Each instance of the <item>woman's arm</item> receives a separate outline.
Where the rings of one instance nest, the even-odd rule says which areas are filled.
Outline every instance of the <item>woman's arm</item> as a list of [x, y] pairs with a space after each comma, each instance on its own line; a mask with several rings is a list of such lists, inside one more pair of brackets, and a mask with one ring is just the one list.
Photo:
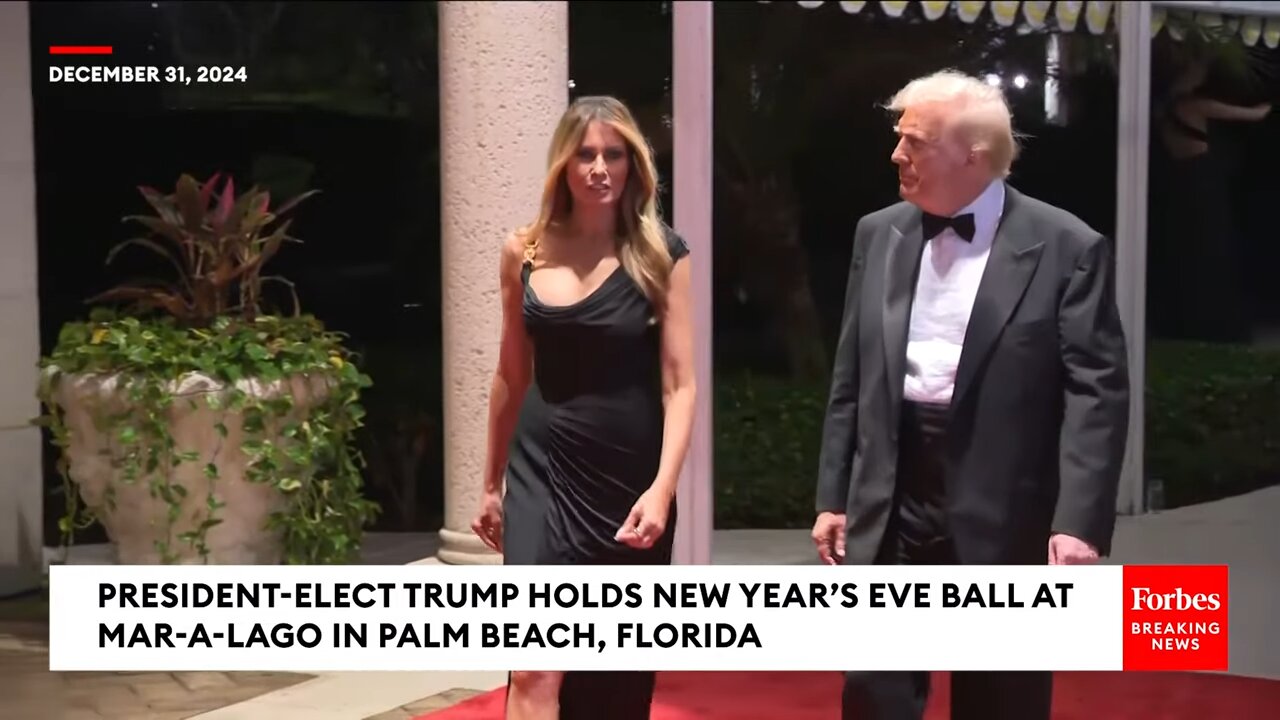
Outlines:
[[1269, 114], [1271, 108], [1269, 103], [1252, 106], [1240, 106], [1205, 98], [1201, 98], [1189, 102], [1188, 105], [1190, 110], [1206, 118], [1239, 121], [1261, 121]]
[[668, 289], [666, 313], [662, 327], [661, 356], [665, 413], [663, 441], [659, 469], [652, 487], [668, 498], [675, 495], [679, 477], [690, 442], [695, 410], [696, 391], [693, 343], [690, 260], [687, 256], [677, 261], [673, 268]]
[[494, 375], [489, 404], [487, 456], [483, 481], [485, 493], [501, 493], [503, 486], [503, 480], [508, 457], [508, 447], [532, 373], [532, 348], [524, 326], [522, 311], [523, 285], [521, 276], [523, 257], [523, 240], [514, 233], [504, 244], [500, 266], [500, 284], [502, 308], [502, 324], [499, 360]]

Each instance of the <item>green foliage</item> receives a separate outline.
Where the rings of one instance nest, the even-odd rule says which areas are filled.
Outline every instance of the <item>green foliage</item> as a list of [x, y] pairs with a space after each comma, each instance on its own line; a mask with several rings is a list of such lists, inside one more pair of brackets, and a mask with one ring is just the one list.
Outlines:
[[[1280, 369], [1280, 351], [1251, 347], [1152, 342], [1148, 349], [1145, 461], [1147, 477], [1163, 480], [1167, 506], [1175, 507], [1242, 494], [1280, 482]], [[718, 528], [798, 528], [811, 526], [826, 389], [826, 384], [741, 374], [717, 377], [715, 407], [715, 521]]]
[[[359, 549], [362, 530], [379, 509], [362, 497], [361, 459], [351, 441], [364, 416], [359, 396], [371, 383], [342, 344], [344, 338], [308, 315], [281, 317], [260, 313], [262, 266], [286, 238], [285, 227], [270, 232], [267, 227], [301, 196], [270, 213], [266, 194], [254, 189], [236, 199], [229, 179], [220, 198], [213, 196], [214, 178], [202, 185], [183, 175], [174, 194], [166, 197], [144, 188], [143, 195], [159, 215], [138, 219], [159, 237], [128, 240], [120, 246], [139, 245], [170, 258], [178, 272], [176, 283], [123, 286], [99, 297], [138, 301], [136, 315], [97, 307], [88, 321], [65, 324], [51, 355], [42, 360], [42, 380], [38, 394], [46, 409], [38, 422], [48, 427], [62, 455], [58, 466], [65, 483], [67, 510], [59, 526], [68, 544], [77, 530], [109, 513], [138, 511], [114, 504], [115, 486], [109, 486], [99, 507], [82, 507], [70, 465], [65, 382], [80, 377], [119, 378], [120, 407], [94, 406], [94, 420], [106, 441], [111, 465], [119, 482], [144, 485], [168, 506], [168, 529], [156, 543], [165, 563], [195, 556], [208, 560], [208, 532], [223, 521], [218, 482], [227, 458], [244, 458], [246, 481], [269, 485], [284, 497], [283, 510], [273, 514], [266, 529], [279, 535], [286, 563], [313, 564], [348, 562]], [[218, 447], [180, 447], [173, 432], [176, 413], [210, 409]], [[181, 468], [194, 462], [201, 470], [199, 488], [176, 479]], [[188, 497], [198, 491], [206, 494], [193, 518]], [[318, 390], [300, 401], [299, 385]], [[283, 392], [246, 391], [272, 385]], [[212, 382], [183, 385], [195, 376]], [[173, 534], [179, 523], [195, 529]]]
[[168, 84], [163, 90], [169, 106], [185, 108], [290, 107], [378, 117], [403, 116], [425, 109], [435, 113], [437, 14], [436, 2], [386, 3], [373, 12], [357, 3], [218, 2], [163, 3], [155, 11], [177, 64], [184, 64], [190, 74], [198, 65], [223, 69], [224, 75], [246, 70], [246, 82], [200, 82]]
[[1153, 347], [1147, 365], [1146, 462], [1147, 477], [1163, 480], [1167, 506], [1181, 506], [1243, 493], [1280, 482], [1280, 418], [1275, 414], [1280, 405], [1280, 351], [1256, 347], [1186, 343], [1162, 343]]
[[730, 377], [718, 377], [715, 384], [715, 443], [714, 458], [716, 527], [722, 529], [745, 528], [794, 528], [811, 526], [814, 515], [814, 486], [826, 395], [826, 384], [774, 377], [743, 374]]

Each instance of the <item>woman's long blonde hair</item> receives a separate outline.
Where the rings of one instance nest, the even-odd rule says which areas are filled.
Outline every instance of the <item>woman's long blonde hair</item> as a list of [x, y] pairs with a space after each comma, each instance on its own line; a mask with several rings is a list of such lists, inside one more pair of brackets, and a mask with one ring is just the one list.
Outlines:
[[572, 211], [573, 200], [565, 178], [565, 167], [578, 150], [591, 121], [605, 122], [621, 135], [629, 148], [629, 170], [626, 184], [618, 203], [619, 243], [618, 253], [621, 264], [661, 316], [665, 308], [665, 297], [672, 265], [658, 206], [658, 175], [650, 147], [629, 109], [617, 99], [609, 96], [588, 96], [576, 100], [564, 113], [554, 133], [548, 155], [548, 171], [544, 185], [539, 214], [534, 222], [522, 230], [526, 261], [532, 263], [540, 241], [550, 226], [566, 220]]

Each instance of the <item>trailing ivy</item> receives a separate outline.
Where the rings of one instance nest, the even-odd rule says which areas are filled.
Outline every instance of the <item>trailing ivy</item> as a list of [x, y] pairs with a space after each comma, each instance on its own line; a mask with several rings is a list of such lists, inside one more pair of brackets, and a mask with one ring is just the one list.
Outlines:
[[[67, 466], [68, 431], [57, 398], [58, 385], [70, 375], [118, 375], [127, 379], [128, 412], [98, 417], [99, 429], [114, 441], [112, 461], [124, 482], [146, 482], [153, 496], [168, 503], [170, 528], [180, 519], [180, 506], [195, 489], [172, 482], [175, 470], [184, 463], [203, 462], [196, 449], [176, 447], [169, 420], [176, 405], [203, 403], [216, 412], [241, 414], [244, 436], [240, 449], [251, 458], [246, 479], [271, 485], [287, 497], [286, 509], [274, 515], [269, 529], [281, 535], [284, 562], [306, 564], [349, 562], [358, 550], [362, 529], [378, 509], [362, 496], [362, 461], [351, 440], [364, 415], [358, 396], [371, 382], [357, 367], [339, 334], [325, 331], [314, 318], [259, 317], [251, 321], [220, 317], [209, 330], [179, 327], [171, 318], [143, 320], [99, 310], [88, 322], [65, 325], [52, 355], [44, 360], [40, 397], [48, 411], [42, 420], [65, 455], [60, 463], [68, 506], [59, 526], [66, 543], [102, 513], [115, 511], [109, 488], [105, 507], [82, 507]], [[175, 537], [167, 532], [156, 548], [167, 562], [175, 562], [186, 549], [207, 557], [207, 530], [219, 524], [218, 461], [205, 462], [204, 475], [209, 481], [198, 529]], [[235, 385], [248, 378], [274, 383], [291, 376], [321, 380], [329, 389], [322, 401], [297, 418], [288, 418], [295, 405], [287, 393], [271, 398], [256, 398]], [[207, 377], [226, 389], [178, 396], [174, 381], [193, 372]], [[227, 426], [219, 421], [216, 432], [226, 438]]]
[[[343, 344], [344, 338], [307, 314], [281, 316], [261, 313], [261, 266], [288, 238], [283, 229], [265, 231], [281, 211], [269, 213], [267, 194], [255, 189], [236, 199], [229, 179], [220, 198], [213, 193], [215, 178], [202, 185], [185, 175], [172, 196], [141, 189], [157, 216], [137, 219], [159, 237], [127, 241], [165, 255], [179, 271], [177, 282], [119, 287], [97, 298], [138, 300], [133, 313], [102, 307], [94, 308], [87, 321], [65, 324], [51, 355], [43, 359], [39, 395], [46, 412], [39, 419], [62, 451], [58, 468], [64, 480], [67, 508], [59, 526], [66, 546], [73, 542], [75, 532], [117, 511], [114, 485], [108, 485], [99, 507], [85, 507], [77, 490], [69, 452], [71, 441], [61, 391], [68, 380], [115, 377], [121, 406], [91, 408], [98, 431], [107, 442], [115, 482], [145, 483], [150, 495], [168, 505], [167, 529], [155, 543], [163, 562], [209, 557], [208, 532], [223, 521], [218, 483], [230, 457], [246, 463], [245, 480], [273, 487], [285, 501], [264, 529], [279, 537], [286, 564], [349, 563], [359, 551], [362, 531], [379, 509], [362, 495], [362, 461], [352, 439], [363, 420], [360, 392], [372, 383]], [[173, 433], [175, 413], [198, 409], [202, 404], [212, 412], [214, 435], [220, 439], [213, 448], [179, 447]], [[181, 467], [199, 462], [198, 488], [174, 480]], [[301, 384], [314, 390], [303, 402], [285, 389]], [[180, 521], [195, 521], [192, 531], [175, 532]], [[205, 495], [197, 504], [186, 503], [195, 492]], [[276, 392], [245, 391], [273, 386]], [[225, 440], [241, 438], [236, 448]]]

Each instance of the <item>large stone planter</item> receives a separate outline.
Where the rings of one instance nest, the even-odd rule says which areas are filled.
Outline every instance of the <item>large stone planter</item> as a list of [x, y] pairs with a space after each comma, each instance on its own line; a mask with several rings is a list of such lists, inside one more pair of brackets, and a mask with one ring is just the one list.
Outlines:
[[[119, 376], [62, 375], [54, 395], [69, 434], [66, 455], [69, 475], [83, 502], [95, 512], [111, 541], [116, 561], [121, 564], [159, 564], [165, 561], [157, 543], [167, 542], [171, 561], [182, 563], [242, 564], [277, 564], [282, 558], [280, 538], [266, 528], [270, 515], [286, 506], [286, 495], [268, 484], [251, 482], [244, 474], [250, 459], [240, 448], [245, 438], [241, 414], [226, 409], [231, 389], [203, 375], [189, 374], [174, 382], [171, 389], [175, 397], [166, 419], [178, 452], [197, 452], [198, 459], [169, 468], [170, 483], [185, 488], [178, 518], [170, 524], [170, 504], [154, 495], [149, 477], [128, 481], [118, 461], [125, 452], [117, 431], [108, 430], [98, 419], [134, 410]], [[244, 380], [236, 386], [250, 397], [267, 400], [289, 393], [295, 402], [289, 419], [298, 419], [325, 397], [328, 386], [323, 377], [296, 377], [275, 383]], [[180, 536], [199, 527], [209, 516], [209, 494], [222, 506], [213, 513], [222, 522], [206, 530], [207, 559]], [[285, 421], [268, 414], [266, 440], [280, 446], [288, 440], [278, 433]], [[209, 463], [216, 464], [218, 477], [210, 480], [204, 471]], [[208, 395], [219, 395], [218, 410], [211, 409]], [[296, 476], [305, 481], [302, 469], [295, 468]], [[226, 437], [221, 434], [218, 423], [226, 427]]]

